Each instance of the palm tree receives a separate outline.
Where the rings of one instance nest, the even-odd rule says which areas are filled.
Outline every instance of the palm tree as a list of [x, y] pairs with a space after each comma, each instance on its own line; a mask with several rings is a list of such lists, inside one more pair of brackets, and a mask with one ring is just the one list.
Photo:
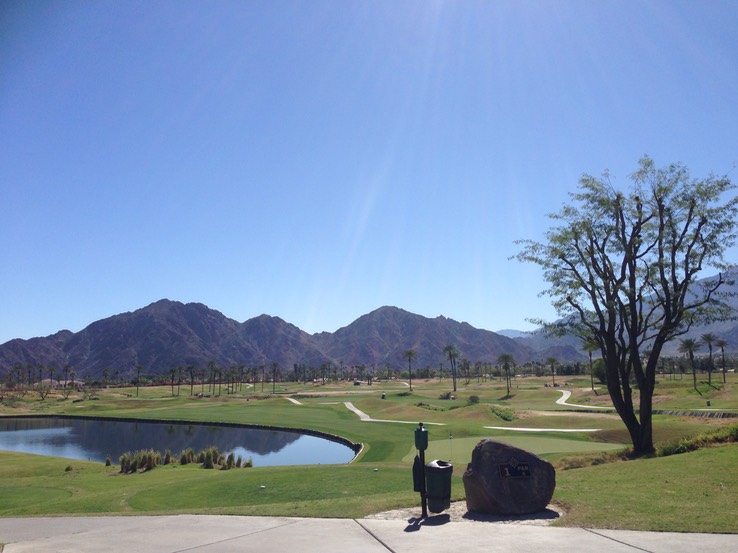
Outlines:
[[176, 369], [171, 367], [170, 372], [170, 377], [171, 395], [174, 396], [174, 389], [175, 379]]
[[136, 368], [137, 375], [136, 378], [136, 394], [137, 398], [139, 396], [140, 376], [141, 371], [142, 367], [141, 365], [137, 365]]
[[193, 390], [195, 378], [195, 366], [191, 364], [187, 366], [188, 372], [189, 370], [190, 380], [190, 396], [193, 396]]
[[722, 358], [722, 366], [723, 384], [727, 383], [726, 382], [726, 375], [725, 352], [725, 347], [727, 347], [727, 341], [719, 338], [715, 340], [715, 345], [720, 349]]
[[453, 384], [453, 390], [455, 393], [457, 389], [456, 378], [456, 361], [460, 354], [458, 348], [452, 344], [447, 344], [443, 349], [443, 351], [447, 356], [450, 362]]
[[600, 348], [596, 343], [589, 339], [583, 341], [583, 348], [588, 354], [589, 360], [589, 364], [591, 380], [591, 388], [593, 392], [595, 392], [594, 383], [592, 353]]
[[506, 398], [510, 396], [510, 368], [516, 365], [513, 355], [508, 353], [504, 353], [499, 355], [497, 361], [498, 365], [502, 366], [506, 376], [506, 383], [507, 391]]
[[411, 349], [405, 351], [403, 355], [407, 359], [408, 363], [409, 373], [409, 381], [410, 391], [412, 391], [412, 361], [416, 356], [416, 352]]
[[696, 373], [694, 361], [694, 354], [697, 349], [699, 349], [700, 345], [696, 340], [690, 338], [680, 339], [679, 352], [684, 353], [688, 356], [692, 370], [693, 378], [693, 385], [695, 390], [697, 391]]
[[40, 395], [42, 395], [41, 399], [44, 399], [43, 392], [43, 372], [45, 368], [46, 368], [44, 364], [38, 364], [38, 382], [37, 391], [38, 391]]
[[557, 359], [553, 357], [548, 357], [545, 363], [551, 367], [552, 377], [552, 384], [555, 388], [555, 368], [558, 363]]
[[210, 360], [208, 364], [209, 376], [209, 392], [213, 395], [215, 395], [215, 376], [217, 368], [214, 360]]
[[276, 392], [276, 386], [277, 374], [279, 366], [278, 362], [273, 362], [272, 365], [272, 370], [273, 396]]
[[708, 385], [711, 385], [711, 375], [714, 368], [713, 366], [712, 347], [713, 343], [718, 339], [714, 334], [710, 333], [706, 333], [699, 336], [702, 342], [707, 345], [709, 357], [708, 358]]

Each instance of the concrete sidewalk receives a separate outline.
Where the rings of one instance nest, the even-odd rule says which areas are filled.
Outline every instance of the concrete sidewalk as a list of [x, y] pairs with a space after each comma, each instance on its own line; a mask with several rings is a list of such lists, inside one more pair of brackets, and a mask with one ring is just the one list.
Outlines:
[[447, 522], [447, 518], [433, 517], [418, 525], [402, 520], [348, 519], [311, 519], [305, 518], [181, 515], [167, 516], [0, 518], [0, 543], [6, 544], [3, 553], [61, 553], [65, 552], [84, 553], [178, 553], [182, 552], [213, 553], [246, 552], [279, 553], [290, 551], [305, 553], [445, 553], [452, 551], [496, 553], [569, 553], [573, 551], [596, 551], [600, 553], [652, 552], [657, 553], [721, 553], [738, 550], [738, 535], [661, 533], [548, 527], [480, 522]]

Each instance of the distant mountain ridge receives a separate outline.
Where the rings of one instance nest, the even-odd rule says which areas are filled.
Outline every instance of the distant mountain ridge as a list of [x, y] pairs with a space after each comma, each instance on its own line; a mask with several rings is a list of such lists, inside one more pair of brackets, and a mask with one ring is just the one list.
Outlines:
[[[311, 335], [278, 317], [261, 315], [240, 323], [200, 303], [184, 303], [163, 299], [135, 311], [119, 314], [94, 322], [76, 334], [65, 330], [47, 337], [11, 340], [0, 346], [0, 377], [15, 366], [73, 367], [77, 374], [98, 377], [107, 369], [123, 378], [131, 377], [140, 364], [149, 375], [165, 373], [174, 367], [190, 365], [205, 367], [213, 360], [220, 366], [242, 365], [249, 366], [269, 365], [275, 362], [287, 369], [296, 364], [317, 367], [325, 363], [401, 368], [406, 367], [404, 352], [411, 348], [417, 352], [413, 367], [437, 367], [448, 362], [441, 348], [448, 344], [456, 345], [462, 356], [472, 362], [481, 361], [494, 363], [500, 353], [511, 353], [519, 363], [545, 358], [546, 354], [504, 336], [441, 316], [432, 319], [390, 306], [378, 308], [333, 333], [323, 332]], [[582, 359], [582, 353], [574, 347], [568, 347], [560, 352], [560, 360]]]
[[[107, 369], [125, 379], [131, 379], [139, 365], [149, 374], [161, 374], [180, 366], [193, 365], [204, 368], [212, 361], [223, 367], [241, 365], [252, 367], [277, 363], [286, 370], [298, 365], [317, 368], [325, 363], [397, 368], [407, 367], [404, 351], [415, 350], [414, 368], [449, 366], [442, 348], [451, 343], [458, 348], [462, 357], [472, 362], [494, 363], [501, 353], [511, 353], [518, 364], [555, 358], [560, 362], [584, 361], [585, 357], [580, 340], [573, 336], [551, 337], [541, 331], [523, 332], [512, 330], [492, 332], [444, 317], [429, 318], [390, 306], [380, 307], [332, 333], [326, 332], [310, 334], [277, 317], [264, 314], [240, 323], [200, 303], [184, 303], [163, 299], [135, 311], [123, 313], [94, 322], [76, 334], [65, 329], [49, 336], [29, 339], [14, 339], [0, 345], [0, 379], [13, 367], [53, 367], [58, 370], [69, 364], [79, 375], [97, 378]], [[684, 337], [699, 339], [702, 334], [709, 332], [728, 342], [727, 352], [734, 352], [738, 343], [738, 321], [731, 320], [693, 328]], [[728, 276], [735, 281], [726, 287], [730, 304], [738, 312], [738, 270], [733, 269]], [[678, 340], [666, 344], [663, 355], [678, 356]]]

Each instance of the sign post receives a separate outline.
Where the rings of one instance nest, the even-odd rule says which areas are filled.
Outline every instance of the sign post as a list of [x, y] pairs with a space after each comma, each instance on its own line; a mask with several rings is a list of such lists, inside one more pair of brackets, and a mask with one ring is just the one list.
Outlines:
[[422, 422], [419, 422], [419, 426], [415, 431], [415, 446], [419, 453], [415, 457], [413, 468], [414, 491], [420, 491], [422, 512], [421, 517], [428, 518], [427, 509], [426, 484], [425, 469], [425, 451], [428, 446], [428, 432], [424, 427]]

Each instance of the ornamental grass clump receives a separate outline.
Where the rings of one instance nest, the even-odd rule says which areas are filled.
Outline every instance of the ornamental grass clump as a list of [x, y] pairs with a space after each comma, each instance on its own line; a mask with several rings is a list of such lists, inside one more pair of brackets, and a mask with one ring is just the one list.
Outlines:
[[127, 452], [120, 456], [120, 473], [125, 474], [131, 474], [137, 472], [144, 472], [155, 469], [163, 460], [160, 453], [151, 449], [147, 450], [138, 450], [134, 452]]
[[[245, 460], [231, 452], [227, 456], [220, 452], [216, 446], [210, 446], [196, 454], [192, 448], [185, 449], [179, 455], [179, 464], [184, 465], [192, 463], [199, 463], [206, 469], [220, 468], [222, 470], [227, 470], [232, 468], [251, 467], [252, 463], [251, 459]], [[147, 450], [131, 451], [125, 453], [120, 456], [120, 474], [130, 474], [152, 470], [161, 464], [167, 465], [176, 463], [177, 459], [168, 449], [163, 456], [159, 452], [152, 449]]]
[[181, 465], [186, 465], [190, 463], [195, 463], [197, 460], [197, 456], [192, 448], [187, 448], [180, 453], [180, 461], [179, 461]]
[[216, 465], [220, 466], [225, 464], [225, 459], [216, 446], [210, 446], [198, 454], [198, 458], [203, 467], [203, 468], [210, 469], [215, 468]]

